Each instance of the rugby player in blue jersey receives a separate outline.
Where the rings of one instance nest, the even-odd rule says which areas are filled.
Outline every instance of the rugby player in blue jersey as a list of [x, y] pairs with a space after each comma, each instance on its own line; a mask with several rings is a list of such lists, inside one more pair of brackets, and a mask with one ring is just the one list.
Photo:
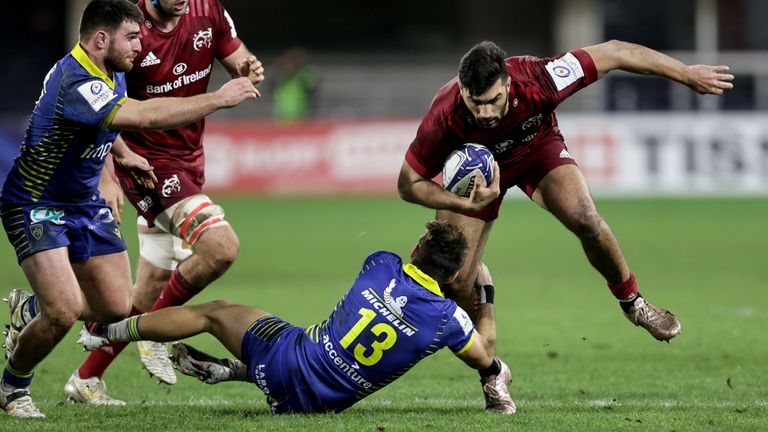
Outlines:
[[124, 73], [132, 68], [141, 47], [139, 24], [145, 20], [140, 10], [128, 0], [92, 0], [86, 7], [81, 18], [79, 43], [48, 72], [31, 116], [21, 148], [0, 192], [0, 215], [5, 230], [34, 293], [32, 297], [20, 290], [14, 290], [8, 298], [12, 320], [6, 339], [6, 366], [0, 379], [0, 406], [8, 415], [20, 418], [44, 417], [32, 401], [29, 391], [34, 367], [47, 356], [77, 320], [110, 322], [126, 317], [130, 310], [131, 275], [126, 247], [112, 213], [96, 189], [106, 156], [110, 153], [142, 183], [150, 186], [156, 180], [148, 163], [115, 139], [121, 130], [155, 130], [173, 128], [198, 120], [219, 109], [231, 107], [260, 95], [248, 78], [232, 79], [217, 91], [187, 98], [158, 98], [142, 101], [127, 98]]
[[237, 359], [217, 359], [182, 343], [173, 344], [173, 361], [180, 371], [208, 383], [234, 380], [251, 382], [264, 392], [274, 413], [340, 412], [397, 379], [422, 359], [446, 346], [472, 368], [479, 369], [485, 393], [492, 395], [494, 405], [485, 407], [490, 411], [513, 415], [516, 409], [508, 391], [510, 369], [494, 355], [496, 330], [494, 313], [492, 280], [486, 265], [480, 264], [476, 283], [480, 296], [475, 327], [466, 312], [453, 301], [445, 298], [441, 287], [455, 278], [467, 255], [467, 240], [459, 227], [443, 222], [431, 221], [411, 255], [411, 263], [404, 264], [400, 257], [391, 252], [377, 251], [366, 258], [355, 281], [326, 320], [306, 328], [296, 327], [269, 313], [255, 308], [218, 301], [199, 305], [172, 307], [133, 317], [110, 325], [93, 324], [89, 331], [83, 330], [79, 342], [90, 351], [109, 343], [147, 339], [162, 342], [173, 341], [206, 332], [216, 337]]

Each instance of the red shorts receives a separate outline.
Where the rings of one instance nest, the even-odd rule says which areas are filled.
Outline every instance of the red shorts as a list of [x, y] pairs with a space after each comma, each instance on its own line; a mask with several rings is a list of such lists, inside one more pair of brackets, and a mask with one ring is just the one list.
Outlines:
[[500, 186], [501, 192], [499, 197], [482, 210], [475, 212], [458, 212], [464, 215], [487, 221], [497, 220], [501, 205], [507, 190], [516, 185], [531, 198], [539, 183], [550, 171], [559, 166], [566, 165], [576, 165], [576, 162], [567, 151], [562, 135], [551, 130], [544, 137], [533, 143], [509, 150], [513, 153], [509, 156], [505, 156], [505, 160], [499, 163], [501, 174]]
[[146, 219], [150, 227], [154, 226], [154, 221], [157, 215], [161, 213], [174, 204], [188, 197], [202, 193], [204, 178], [202, 174], [192, 170], [176, 168], [172, 169], [154, 169], [158, 181], [154, 189], [147, 189], [138, 184], [132, 176], [121, 171], [117, 176], [121, 186], [127, 198], [136, 209], [138, 214]]

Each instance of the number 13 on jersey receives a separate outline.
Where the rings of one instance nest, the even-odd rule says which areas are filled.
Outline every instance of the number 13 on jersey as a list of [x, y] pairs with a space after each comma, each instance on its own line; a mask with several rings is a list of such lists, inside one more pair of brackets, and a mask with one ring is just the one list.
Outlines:
[[[372, 366], [380, 361], [384, 351], [389, 349], [394, 345], [397, 340], [397, 334], [394, 328], [388, 324], [384, 323], [377, 323], [368, 330], [378, 337], [384, 334], [383, 340], [374, 340], [369, 348], [359, 343], [356, 344], [353, 351], [355, 358], [358, 362], [366, 366]], [[362, 316], [340, 341], [343, 348], [347, 349], [360, 335], [368, 326], [377, 314], [373, 310], [365, 308], [360, 308], [358, 313]], [[367, 351], [371, 353], [366, 355]]]

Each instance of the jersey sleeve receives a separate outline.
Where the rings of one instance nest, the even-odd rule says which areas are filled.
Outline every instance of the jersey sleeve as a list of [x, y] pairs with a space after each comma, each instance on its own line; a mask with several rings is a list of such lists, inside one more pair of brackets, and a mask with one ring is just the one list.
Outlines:
[[468, 349], [474, 341], [474, 326], [468, 314], [460, 307], [457, 304], [451, 316], [443, 329], [445, 344], [456, 354], [460, 354]]
[[65, 85], [67, 86], [63, 94], [63, 100], [61, 104], [64, 117], [69, 120], [85, 125], [107, 129], [119, 109], [127, 98], [127, 97], [116, 92], [102, 79], [95, 77], [90, 77], [77, 80]]
[[423, 178], [431, 179], [441, 172], [446, 159], [454, 148], [461, 143], [456, 143], [450, 131], [447, 117], [433, 105], [423, 119], [419, 127], [415, 138], [406, 152], [405, 159], [409, 166]]
[[216, 58], [220, 60], [226, 58], [239, 48], [242, 43], [237, 34], [234, 22], [230, 15], [224, 8], [218, 0], [212, 0], [216, 5], [215, 23], [216, 27], [215, 31], [220, 39], [217, 45]]
[[396, 268], [402, 266], [402, 262], [401, 258], [397, 255], [391, 252], [381, 250], [383, 251], [377, 251], [369, 255], [364, 261], [362, 266], [361, 273], [363, 272], [372, 266], [375, 266], [381, 264], [387, 264], [391, 265]]
[[557, 105], [581, 89], [597, 81], [597, 72], [594, 62], [587, 52], [580, 49], [576, 49], [558, 57], [542, 58], [533, 58], [531, 66], [536, 69], [535, 74], [538, 78], [542, 98], [551, 104]]

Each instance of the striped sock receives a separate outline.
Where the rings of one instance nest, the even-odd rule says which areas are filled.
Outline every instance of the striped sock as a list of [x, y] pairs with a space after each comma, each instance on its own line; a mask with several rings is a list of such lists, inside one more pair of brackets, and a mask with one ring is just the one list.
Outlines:
[[25, 373], [20, 372], [13, 368], [9, 360], [3, 371], [2, 381], [6, 384], [16, 388], [27, 388], [31, 383], [34, 374], [33, 372]]
[[144, 340], [138, 329], [138, 322], [142, 315], [137, 315], [125, 319], [117, 323], [110, 324], [107, 328], [107, 339], [112, 342], [123, 342]]

